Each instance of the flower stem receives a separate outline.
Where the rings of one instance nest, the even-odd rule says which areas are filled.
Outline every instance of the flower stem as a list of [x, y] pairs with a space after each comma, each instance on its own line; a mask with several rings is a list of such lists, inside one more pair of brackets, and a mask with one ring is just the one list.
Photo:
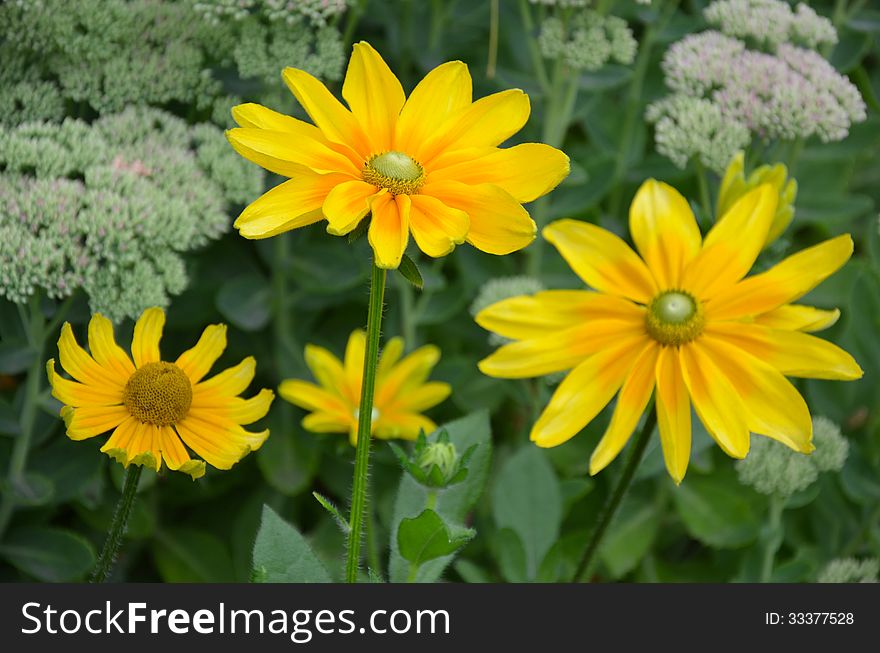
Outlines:
[[350, 518], [350, 529], [347, 546], [346, 582], [353, 583], [357, 582], [360, 560], [360, 550], [367, 497], [368, 474], [374, 389], [379, 349], [379, 342], [386, 278], [386, 271], [374, 265], [371, 280], [364, 368], [358, 417], [358, 432]]
[[596, 554], [603, 537], [623, 499], [631, 483], [656, 424], [656, 410], [653, 406], [648, 413], [646, 420], [629, 456], [624, 469], [616, 485], [601, 511], [598, 522], [593, 532], [573, 578], [573, 582], [586, 581], [592, 572]]
[[141, 465], [130, 465], [126, 472], [122, 494], [116, 508], [109, 533], [91, 576], [90, 581], [94, 583], [102, 583], [106, 581], [115, 563], [122, 539], [126, 531], [128, 521], [135, 498], [142, 469]]
[[776, 555], [782, 543], [784, 535], [782, 521], [782, 516], [786, 501], [784, 497], [774, 493], [770, 498], [768, 522], [766, 531], [767, 535], [764, 543], [760, 582], [767, 583], [771, 581]]
[[706, 226], [713, 224], [713, 217], [712, 206], [709, 189], [706, 171], [704, 166], [699, 158], [695, 158], [695, 162], [701, 207], [703, 212], [703, 220]]

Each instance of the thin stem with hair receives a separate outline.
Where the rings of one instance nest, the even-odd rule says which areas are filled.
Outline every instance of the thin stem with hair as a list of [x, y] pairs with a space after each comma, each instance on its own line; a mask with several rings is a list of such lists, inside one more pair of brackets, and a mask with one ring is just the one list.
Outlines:
[[142, 469], [141, 465], [130, 465], [126, 472], [122, 494], [116, 508], [109, 532], [102, 551], [97, 561], [91, 576], [90, 581], [94, 583], [102, 583], [106, 581], [113, 569], [122, 540], [126, 531], [128, 521], [134, 502]]
[[360, 565], [360, 552], [367, 501], [369, 456], [376, 371], [378, 364], [379, 344], [386, 279], [386, 271], [374, 264], [371, 279], [363, 376], [358, 416], [358, 427], [350, 518], [350, 528], [347, 545], [346, 568], [345, 580], [349, 583], [357, 582]]
[[574, 575], [571, 582], [585, 582], [591, 576], [595, 563], [595, 558], [604, 535], [611, 523], [631, 483], [656, 424], [656, 408], [652, 406], [649, 411], [645, 422], [632, 448], [621, 475], [601, 511], [597, 523]]

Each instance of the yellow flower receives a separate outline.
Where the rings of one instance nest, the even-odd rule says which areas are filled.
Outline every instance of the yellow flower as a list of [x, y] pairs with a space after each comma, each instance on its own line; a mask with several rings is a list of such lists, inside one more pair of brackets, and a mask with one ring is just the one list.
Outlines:
[[[436, 423], [420, 413], [446, 400], [451, 391], [449, 384], [441, 382], [425, 382], [440, 357], [440, 349], [431, 345], [423, 346], [401, 359], [404, 349], [404, 341], [397, 337], [389, 340], [379, 358], [373, 406], [372, 435], [382, 439], [397, 439], [416, 440], [421, 430], [428, 434], [437, 429]], [[292, 403], [312, 412], [303, 419], [303, 428], [316, 433], [348, 433], [352, 444], [357, 444], [358, 415], [365, 353], [365, 334], [359, 330], [351, 333], [342, 362], [326, 349], [308, 344], [305, 349], [305, 359], [319, 385], [295, 379], [284, 380], [278, 389], [281, 397]]]
[[524, 127], [530, 112], [529, 98], [520, 90], [506, 90], [472, 102], [472, 81], [466, 65], [460, 61], [446, 62], [430, 72], [406, 99], [402, 86], [379, 54], [366, 42], [355, 44], [341, 93], [349, 108], [340, 103], [321, 82], [302, 70], [286, 68], [282, 77], [315, 125], [283, 115], [256, 104], [242, 104], [232, 110], [239, 127], [226, 133], [230, 142], [241, 155], [268, 170], [289, 178], [248, 206], [234, 224], [246, 238], [264, 238], [326, 219], [329, 234], [346, 235], [371, 213], [368, 237], [380, 268], [397, 268], [411, 233], [419, 248], [430, 257], [442, 257], [463, 241], [491, 254], [507, 254], [530, 244], [537, 228], [522, 205], [550, 192], [569, 172], [568, 156], [545, 144], [527, 143], [504, 149], [496, 147]]
[[630, 231], [641, 258], [619, 237], [590, 223], [562, 219], [547, 226], [542, 234], [554, 244], [578, 276], [595, 290], [556, 290], [507, 299], [485, 309], [475, 317], [480, 326], [517, 341], [502, 347], [479, 364], [482, 371], [491, 376], [510, 378], [534, 377], [571, 369], [531, 431], [531, 439], [544, 448], [559, 445], [578, 433], [619, 393], [611, 422], [589, 461], [591, 475], [606, 467], [626, 444], [655, 390], [660, 439], [668, 471], [677, 484], [685, 475], [691, 449], [691, 404], [715, 442], [730, 456], [742, 459], [749, 450], [750, 432], [774, 438], [803, 453], [812, 451], [812, 424], [807, 404], [786, 376], [847, 380], [860, 378], [862, 371], [848, 352], [807, 333], [831, 325], [840, 313], [793, 303], [847, 262], [854, 246], [849, 235], [840, 236], [790, 256], [766, 272], [746, 277], [760, 252], [776, 212], [777, 194], [771, 185], [763, 185], [734, 203], [703, 240], [687, 201], [672, 187], [649, 179], [639, 190], [630, 209]]
[[797, 183], [795, 179], [787, 179], [788, 172], [786, 166], [780, 163], [773, 165], [763, 165], [753, 170], [747, 178], [744, 173], [744, 152], [738, 152], [727, 167], [720, 187], [717, 205], [717, 215], [722, 216], [745, 194], [763, 184], [770, 184], [778, 195], [778, 202], [776, 211], [764, 244], [768, 245], [779, 237], [794, 219], [794, 203], [797, 193]]
[[[90, 354], [78, 344], [69, 323], [64, 324], [58, 344], [61, 365], [75, 380], [65, 379], [56, 372], [54, 359], [48, 362], [47, 368], [53, 396], [64, 404], [61, 411], [70, 439], [81, 440], [114, 431], [101, 450], [124, 465], [134, 464], [147, 466], [159, 471], [163, 459], [169, 469], [187, 473], [195, 479], [205, 474], [206, 462], [219, 469], [228, 469], [251, 451], [259, 448], [268, 436], [269, 430], [253, 433], [241, 428], [264, 417], [274, 397], [272, 390], [264, 389], [251, 399], [237, 397], [252, 382], [256, 364], [252, 357], [208, 379], [203, 380], [226, 346], [226, 325], [209, 325], [195, 346], [179, 356], [174, 363], [161, 361], [159, 346], [166, 316], [161, 308], [150, 308], [143, 313], [135, 325], [130, 357], [115, 342], [112, 323], [99, 313], [92, 316], [88, 329]], [[183, 443], [205, 460], [192, 459]]]

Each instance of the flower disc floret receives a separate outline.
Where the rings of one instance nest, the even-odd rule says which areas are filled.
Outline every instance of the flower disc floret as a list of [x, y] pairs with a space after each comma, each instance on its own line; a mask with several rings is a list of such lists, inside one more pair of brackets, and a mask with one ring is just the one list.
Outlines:
[[403, 152], [391, 150], [387, 152], [373, 156], [365, 163], [362, 175], [364, 181], [375, 186], [388, 190], [392, 195], [415, 194], [420, 190], [425, 181], [425, 173], [422, 165]]
[[126, 384], [123, 393], [123, 402], [131, 415], [140, 421], [158, 426], [169, 426], [185, 418], [192, 404], [192, 384], [184, 372], [174, 364], [166, 362], [155, 362], [146, 364], [134, 372]]
[[701, 334], [705, 323], [705, 317], [701, 306], [698, 300], [688, 293], [680, 290], [675, 290], [662, 293], [652, 300], [645, 315], [646, 330], [655, 340], [663, 345], [680, 346], [692, 341]]

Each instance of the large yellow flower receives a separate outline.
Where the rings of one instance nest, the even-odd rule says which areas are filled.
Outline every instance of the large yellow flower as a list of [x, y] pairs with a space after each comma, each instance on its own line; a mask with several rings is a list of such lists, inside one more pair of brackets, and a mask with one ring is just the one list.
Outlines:
[[[378, 365], [373, 406], [372, 435], [377, 438], [416, 440], [421, 430], [428, 434], [437, 429], [436, 423], [420, 413], [446, 400], [451, 391], [449, 384], [441, 382], [425, 382], [440, 356], [439, 348], [431, 345], [424, 346], [401, 358], [404, 350], [404, 342], [399, 336], [389, 340], [381, 354]], [[357, 444], [358, 415], [365, 354], [365, 334], [359, 330], [351, 333], [342, 362], [326, 349], [308, 344], [305, 349], [306, 361], [319, 385], [295, 379], [284, 380], [279, 388], [280, 397], [312, 412], [303, 419], [303, 428], [316, 433], [348, 433], [352, 444]]]
[[[89, 323], [88, 336], [91, 355], [78, 344], [69, 323], [64, 324], [58, 344], [61, 365], [75, 380], [65, 379], [56, 372], [54, 360], [48, 362], [47, 368], [53, 396], [65, 404], [61, 411], [70, 439], [81, 440], [114, 431], [101, 450], [127, 467], [131, 464], [144, 465], [159, 471], [163, 459], [169, 469], [183, 472], [197, 478], [205, 474], [206, 462], [219, 469], [228, 469], [251, 451], [259, 448], [268, 436], [269, 430], [254, 433], [241, 428], [264, 417], [274, 397], [272, 390], [264, 389], [251, 399], [236, 396], [246, 389], [254, 377], [256, 363], [252, 357], [208, 379], [203, 380], [226, 347], [226, 325], [209, 325], [195, 346], [179, 356], [174, 363], [161, 361], [159, 346], [166, 316], [161, 308], [150, 308], [143, 313], [135, 325], [130, 357], [116, 344], [111, 321], [96, 313]], [[183, 443], [205, 460], [192, 459]]]
[[742, 459], [749, 450], [750, 432], [775, 438], [803, 454], [812, 451], [812, 424], [807, 404], [786, 376], [849, 380], [863, 375], [853, 357], [835, 345], [805, 333], [831, 325], [840, 313], [792, 303], [843, 265], [853, 252], [852, 238], [845, 234], [790, 256], [766, 272], [746, 277], [762, 248], [775, 215], [778, 194], [771, 185], [763, 185], [734, 203], [703, 240], [687, 201], [670, 186], [649, 179], [639, 190], [630, 209], [630, 229], [639, 257], [620, 237], [589, 223], [560, 219], [542, 231], [583, 281], [594, 289], [549, 291], [505, 300], [486, 308], [475, 318], [480, 325], [516, 342], [502, 347], [479, 364], [487, 375], [506, 378], [533, 377], [571, 369], [531, 431], [531, 439], [544, 448], [561, 444], [579, 432], [619, 393], [611, 422], [589, 461], [591, 475], [606, 467], [624, 447], [655, 391], [660, 438], [668, 472], [678, 484], [685, 475], [691, 449], [691, 405], [715, 441], [728, 455]]
[[466, 65], [459, 61], [444, 63], [429, 73], [406, 99], [402, 86], [378, 53], [366, 42], [355, 44], [341, 93], [349, 108], [340, 103], [321, 82], [302, 70], [286, 68], [282, 77], [315, 125], [283, 115], [256, 104], [243, 104], [232, 109], [239, 127], [226, 133], [232, 145], [243, 157], [289, 179], [250, 204], [234, 224], [246, 238], [264, 238], [326, 219], [328, 232], [337, 236], [349, 233], [371, 213], [368, 237], [379, 267], [397, 268], [411, 234], [424, 254], [440, 258], [465, 241], [491, 254], [506, 254], [524, 247], [534, 239], [536, 226], [521, 204], [534, 200], [554, 188], [569, 172], [568, 156], [545, 144], [527, 143], [504, 149], [496, 147], [524, 127], [530, 112], [529, 98], [520, 90], [506, 90], [472, 102], [472, 82]]

